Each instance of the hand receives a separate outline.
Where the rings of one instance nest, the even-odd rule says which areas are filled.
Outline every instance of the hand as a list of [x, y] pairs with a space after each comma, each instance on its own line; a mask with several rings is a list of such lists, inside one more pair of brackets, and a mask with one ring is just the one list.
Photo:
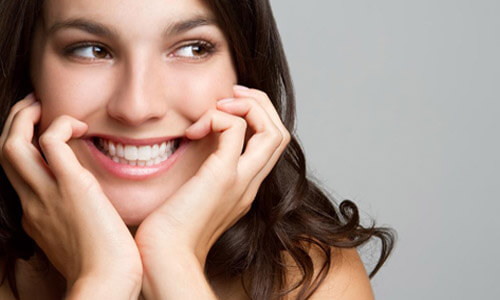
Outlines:
[[134, 285], [141, 285], [142, 275], [142, 266], [138, 250], [131, 234], [119, 215], [101, 189], [95, 177], [80, 165], [74, 153], [67, 143], [71, 139], [80, 137], [87, 131], [87, 125], [69, 116], [62, 116], [54, 120], [48, 128], [39, 138], [39, 144], [46, 159], [46, 163], [37, 147], [32, 143], [35, 124], [39, 122], [41, 115], [40, 103], [31, 94], [13, 106], [4, 126], [0, 141], [0, 162], [20, 199], [23, 211], [22, 225], [27, 234], [33, 238], [51, 262], [67, 280], [68, 288], [83, 278], [85, 282], [94, 277], [106, 278], [104, 282], [114, 276], [121, 275], [119, 284], [123, 291], [128, 289], [137, 290]]
[[[170, 259], [174, 261], [183, 255], [194, 255], [203, 269], [208, 252], [220, 235], [248, 212], [262, 182], [277, 162], [290, 140], [290, 135], [282, 123], [273, 105], [265, 93], [254, 89], [234, 88], [235, 99], [229, 102], [219, 101], [216, 110], [209, 110], [196, 122], [186, 130], [187, 137], [193, 140], [202, 139], [212, 132], [219, 133], [219, 141], [217, 150], [209, 156], [194, 176], [142, 222], [137, 231], [135, 239], [141, 253], [145, 275], [152, 277], [162, 272], [162, 260]], [[250, 135], [243, 154], [242, 153], [247, 125], [250, 130]]]

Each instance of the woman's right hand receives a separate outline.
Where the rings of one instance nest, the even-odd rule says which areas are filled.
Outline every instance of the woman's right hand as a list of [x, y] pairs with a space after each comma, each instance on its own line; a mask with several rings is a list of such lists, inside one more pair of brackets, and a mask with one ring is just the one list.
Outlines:
[[[139, 252], [132, 236], [125, 224], [104, 193], [94, 176], [80, 164], [72, 150], [67, 143], [70, 139], [80, 137], [87, 131], [87, 125], [69, 116], [62, 116], [55, 119], [39, 139], [39, 144], [47, 163], [33, 142], [35, 124], [39, 122], [41, 115], [40, 103], [31, 94], [13, 106], [7, 119], [0, 137], [0, 163], [18, 195], [23, 209], [22, 225], [27, 234], [33, 238], [51, 262], [66, 279], [69, 295], [74, 294], [76, 290], [84, 290], [87, 283], [93, 285], [93, 291], [102, 287], [107, 299], [137, 299], [142, 285], [142, 265]], [[92, 295], [83, 291], [81, 295]], [[113, 289], [110, 285], [115, 285], [118, 289]]]

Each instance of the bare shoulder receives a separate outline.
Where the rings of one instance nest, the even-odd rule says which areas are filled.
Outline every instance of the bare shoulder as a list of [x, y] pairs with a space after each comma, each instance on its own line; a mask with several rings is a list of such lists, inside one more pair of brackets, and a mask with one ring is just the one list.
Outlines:
[[[327, 276], [312, 296], [307, 299], [316, 300], [374, 300], [373, 294], [370, 282], [363, 263], [360, 258], [356, 249], [350, 249], [330, 248], [332, 262]], [[241, 278], [239, 277], [231, 281], [219, 280], [213, 281], [212, 286], [219, 299], [230, 299], [249, 300], [241, 283]], [[300, 270], [287, 252], [282, 252], [284, 262], [287, 266], [285, 290], [291, 288], [303, 278]], [[314, 277], [315, 279], [324, 263], [324, 253], [316, 247], [311, 246], [308, 251], [312, 259], [314, 267]], [[283, 298], [283, 300], [293, 300], [297, 299], [299, 289], [296, 289]]]
[[[370, 281], [363, 263], [356, 249], [345, 249], [330, 247], [331, 255], [331, 265], [327, 276], [318, 288], [309, 299], [316, 300], [374, 300], [374, 297]], [[314, 266], [314, 279], [319, 272], [325, 260], [324, 253], [317, 246], [311, 246], [308, 252], [312, 259]], [[294, 264], [290, 256], [285, 255], [285, 261], [290, 267], [287, 273], [287, 283], [295, 283], [299, 281], [302, 276], [299, 269]], [[298, 291], [296, 290], [285, 299], [290, 300], [296, 298]]]

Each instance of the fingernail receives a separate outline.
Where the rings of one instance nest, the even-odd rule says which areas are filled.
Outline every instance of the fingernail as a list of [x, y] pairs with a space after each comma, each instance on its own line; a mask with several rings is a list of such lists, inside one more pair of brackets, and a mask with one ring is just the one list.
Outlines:
[[217, 104], [223, 104], [228, 103], [234, 101], [234, 98], [227, 98], [219, 100], [218, 99]]
[[248, 87], [241, 85], [236, 85], [233, 87], [237, 90], [239, 90], [244, 91], [249, 89]]

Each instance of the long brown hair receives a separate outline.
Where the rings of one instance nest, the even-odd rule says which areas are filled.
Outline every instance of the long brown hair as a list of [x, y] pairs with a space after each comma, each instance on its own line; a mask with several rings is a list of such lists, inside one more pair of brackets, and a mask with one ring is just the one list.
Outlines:
[[[267, 93], [292, 136], [292, 140], [275, 167], [261, 185], [258, 193], [250, 211], [219, 238], [208, 254], [205, 272], [208, 277], [226, 276], [230, 278], [241, 276], [245, 290], [251, 299], [276, 299], [288, 294], [291, 290], [284, 290], [286, 269], [283, 254], [285, 250], [303, 273], [302, 279], [293, 287], [300, 290], [297, 299], [307, 299], [318, 287], [326, 276], [334, 259], [331, 255], [330, 247], [353, 248], [364, 244], [374, 237], [380, 240], [380, 256], [369, 276], [373, 277], [384, 263], [392, 251], [395, 239], [395, 232], [389, 228], [361, 225], [358, 209], [352, 201], [345, 200], [337, 207], [335, 199], [328, 195], [312, 180], [306, 176], [306, 161], [302, 150], [294, 134], [295, 114], [295, 97], [289, 70], [279, 34], [268, 0], [207, 0], [230, 44], [240, 84], [256, 88]], [[10, 107], [33, 89], [29, 77], [29, 53], [33, 27], [41, 11], [43, 0], [6, 0], [0, 2], [0, 93], [0, 124], [4, 124]], [[16, 258], [27, 259], [40, 249], [23, 230], [21, 224], [22, 209], [17, 195], [2, 170], [0, 174], [0, 256], [5, 261], [4, 280], [7, 279], [16, 297], [18, 293], [16, 286], [14, 265]], [[324, 254], [324, 263], [315, 279], [312, 259], [308, 252], [308, 245], [318, 246]]]

